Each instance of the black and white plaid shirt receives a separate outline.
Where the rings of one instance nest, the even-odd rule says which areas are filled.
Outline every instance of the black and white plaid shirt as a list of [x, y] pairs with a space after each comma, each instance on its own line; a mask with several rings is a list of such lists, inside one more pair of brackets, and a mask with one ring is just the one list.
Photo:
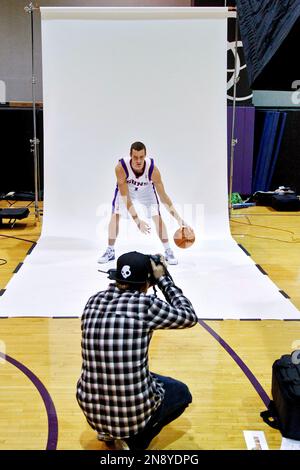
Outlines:
[[137, 291], [121, 290], [114, 284], [110, 284], [107, 290], [98, 293], [90, 298], [85, 308], [82, 318], [82, 357], [83, 361], [81, 376], [77, 385], [77, 400], [89, 423], [103, 439], [128, 437], [138, 433], [145, 425], [160, 404], [164, 396], [163, 384], [153, 377], [148, 366], [148, 349], [153, 330], [162, 329], [189, 328], [197, 324], [197, 317], [190, 302], [167, 276], [159, 278], [158, 287], [162, 290], [167, 302], [152, 295], [147, 295]]

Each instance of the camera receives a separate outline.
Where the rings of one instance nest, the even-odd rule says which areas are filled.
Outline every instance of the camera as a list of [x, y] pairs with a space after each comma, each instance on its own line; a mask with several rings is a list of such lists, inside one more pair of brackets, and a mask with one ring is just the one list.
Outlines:
[[[149, 259], [153, 261], [157, 266], [159, 265], [163, 265], [165, 273], [166, 276], [170, 277], [171, 280], [172, 278], [170, 274], [165, 265], [165, 264], [162, 263], [161, 259], [161, 255], [157, 254], [154, 255], [150, 254], [152, 255], [148, 255]], [[158, 280], [153, 276], [152, 269], [151, 271], [149, 281], [151, 286], [155, 286], [156, 285]]]
[[154, 277], [151, 262], [152, 260], [156, 266], [163, 265], [163, 274], [171, 278], [172, 278], [165, 265], [161, 260], [161, 255], [157, 254], [154, 255], [150, 254], [144, 254], [136, 252], [129, 252], [131, 253], [126, 253], [120, 256], [117, 261], [117, 269], [110, 269], [107, 271], [97, 270], [101, 272], [108, 274], [108, 278], [115, 281], [124, 282], [130, 284], [140, 284], [147, 281], [154, 287], [157, 283], [157, 279]]
[[153, 260], [156, 265], [158, 265], [162, 264], [160, 257], [160, 255], [158, 254], [154, 254], [156, 255], [148, 255], [151, 260]]
[[[160, 259], [160, 255], [156, 254], [157, 255], [153, 255], [150, 254], [146, 256], [148, 256], [150, 263], [150, 267], [151, 265], [151, 260], [157, 265], [162, 264]], [[155, 286], [156, 282], [157, 284], [157, 279], [153, 276], [152, 266], [149, 272], [149, 281], [151, 286]]]

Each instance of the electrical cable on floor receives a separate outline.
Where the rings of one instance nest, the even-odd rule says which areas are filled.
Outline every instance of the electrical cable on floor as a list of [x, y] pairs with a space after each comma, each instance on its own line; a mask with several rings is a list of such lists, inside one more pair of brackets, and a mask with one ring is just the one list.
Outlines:
[[295, 235], [296, 234], [292, 231], [285, 229], [284, 229], [273, 227], [262, 225], [254, 224], [249, 220], [248, 216], [245, 216], [246, 220], [247, 218], [248, 223], [246, 223], [238, 221], [233, 220], [231, 221], [239, 224], [242, 225], [248, 225], [250, 226], [263, 228], [275, 230], [281, 231], [285, 232], [290, 233], [293, 235]]
[[280, 242], [281, 243], [286, 243], [291, 244], [300, 243], [300, 239], [298, 239], [291, 241], [277, 239], [275, 238], [258, 236], [254, 235], [246, 234], [233, 234], [233, 236], [240, 236], [254, 238], [267, 240]]
[[[254, 224], [248, 219], [248, 216], [245, 216], [248, 221], [248, 223], [232, 220], [232, 222], [242, 225], [247, 226], [263, 228], [270, 230], [275, 230], [291, 234], [292, 236], [292, 241], [279, 240], [279, 239], [267, 237], [262, 237], [253, 235], [245, 234], [241, 234], [243, 235], [255, 238], [259, 238], [268, 239], [281, 242], [292, 243], [299, 243], [300, 239], [298, 238], [294, 238], [295, 236], [295, 232], [286, 229], [282, 229], [274, 227], [267, 226]], [[232, 234], [235, 235], [242, 235], [240, 234]]]
[[0, 234], [0, 237], [7, 238], [15, 239], [18, 240], [28, 242], [36, 245], [38, 243], [35, 241], [30, 240], [17, 237], [9, 235], [4, 235]]

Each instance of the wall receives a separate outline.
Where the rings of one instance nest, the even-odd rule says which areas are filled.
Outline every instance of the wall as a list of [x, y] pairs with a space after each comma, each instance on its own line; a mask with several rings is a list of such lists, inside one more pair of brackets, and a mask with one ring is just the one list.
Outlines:
[[[6, 85], [6, 101], [32, 101], [31, 51], [31, 36], [30, 15], [24, 11], [24, 7], [29, 5], [30, 1], [20, 0], [1, 0], [0, 31], [0, 85], [2, 80]], [[191, 6], [191, 0], [40, 0], [42, 1], [32, 3], [42, 6]], [[36, 96], [37, 100], [42, 100], [42, 71], [40, 15], [37, 10], [34, 14], [34, 36], [37, 85], [36, 86]]]

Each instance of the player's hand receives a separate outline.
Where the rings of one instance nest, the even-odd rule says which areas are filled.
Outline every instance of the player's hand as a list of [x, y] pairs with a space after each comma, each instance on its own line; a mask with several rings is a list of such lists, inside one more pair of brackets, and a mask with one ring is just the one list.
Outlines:
[[163, 276], [166, 274], [167, 264], [165, 259], [162, 255], [158, 255], [160, 256], [160, 261], [162, 261], [158, 264], [156, 264], [150, 257], [150, 260], [152, 268], [153, 273], [153, 277], [157, 280], [162, 276]]
[[136, 223], [139, 229], [143, 234], [147, 234], [150, 233], [151, 228], [150, 227], [146, 222], [140, 219], [138, 219], [137, 218]]
[[183, 232], [185, 237], [188, 238], [192, 238], [194, 236], [194, 232], [192, 228], [188, 225], [184, 223], [179, 227], [183, 230]]

